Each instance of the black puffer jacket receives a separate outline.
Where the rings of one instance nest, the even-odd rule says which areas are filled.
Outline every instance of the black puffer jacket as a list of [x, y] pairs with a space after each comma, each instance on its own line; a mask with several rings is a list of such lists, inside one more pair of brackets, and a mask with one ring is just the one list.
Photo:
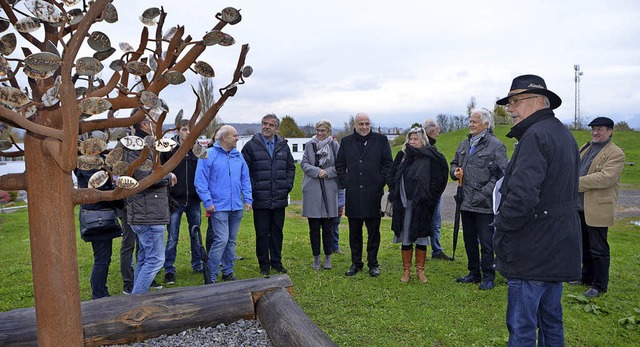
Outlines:
[[245, 144], [242, 150], [242, 154], [248, 166], [250, 174], [252, 188], [253, 204], [253, 209], [272, 209], [283, 208], [288, 205], [288, 195], [293, 187], [295, 176], [295, 163], [286, 140], [278, 135], [274, 135], [275, 139], [274, 154], [273, 159], [269, 154], [260, 134], [256, 134], [250, 141]]
[[[169, 206], [168, 201], [168, 187], [170, 183], [170, 176], [168, 175], [146, 189], [138, 193], [126, 198], [127, 222], [132, 225], [153, 225], [168, 224], [170, 220]], [[141, 151], [136, 151], [125, 149], [123, 161], [130, 163], [136, 160], [140, 155]], [[152, 171], [143, 171], [137, 168], [132, 177], [139, 181], [151, 174]], [[144, 138], [145, 133], [138, 131], [136, 135]], [[149, 159], [153, 159], [150, 154]]]
[[560, 282], [581, 279], [581, 229], [577, 211], [579, 154], [576, 141], [567, 128], [555, 117], [551, 109], [543, 109], [531, 115], [513, 127], [507, 137], [514, 137], [519, 140], [508, 166], [500, 190], [502, 196], [495, 224], [494, 243], [497, 269], [507, 278], [542, 281]]
[[[171, 196], [180, 206], [195, 205], [200, 203], [200, 199], [195, 190], [194, 181], [198, 159], [192, 151], [188, 151], [186, 155], [172, 171], [177, 176], [177, 182], [174, 186], [169, 188], [169, 193]], [[172, 151], [161, 153], [161, 160], [163, 164], [169, 160], [180, 147], [180, 144], [178, 144]], [[177, 135], [172, 138], [177, 144], [180, 141]]]
[[493, 214], [492, 194], [496, 181], [501, 177], [497, 177], [496, 172], [503, 172], [506, 168], [508, 160], [506, 154], [506, 148], [504, 144], [500, 142], [489, 128], [483, 137], [479, 141], [473, 154], [469, 156], [470, 142], [471, 134], [460, 143], [456, 151], [455, 156], [450, 165], [450, 174], [452, 179], [457, 180], [454, 174], [455, 169], [459, 167], [463, 168], [463, 201], [460, 208], [463, 211], [488, 214]]

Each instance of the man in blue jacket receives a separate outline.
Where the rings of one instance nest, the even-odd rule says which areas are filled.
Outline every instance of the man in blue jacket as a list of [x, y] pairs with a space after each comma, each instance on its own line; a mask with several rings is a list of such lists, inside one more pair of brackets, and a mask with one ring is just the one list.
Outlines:
[[288, 204], [288, 195], [293, 187], [295, 176], [295, 167], [294, 160], [286, 140], [276, 134], [280, 123], [278, 117], [273, 114], [267, 114], [261, 120], [261, 133], [254, 135], [252, 139], [243, 146], [242, 153], [249, 169], [254, 200], [253, 205], [254, 226], [256, 234], [256, 253], [258, 260], [261, 274], [267, 276], [271, 268], [280, 273], [287, 272], [282, 263], [283, 228], [285, 217], [285, 208]]
[[222, 264], [222, 281], [236, 280], [233, 269], [236, 245], [236, 239], [243, 213], [243, 209], [248, 212], [252, 210], [252, 191], [248, 167], [240, 153], [236, 148], [238, 137], [237, 131], [231, 126], [225, 125], [220, 128], [217, 134], [217, 140], [208, 151], [208, 158], [199, 160], [196, 171], [195, 180], [195, 188], [202, 201], [207, 212], [211, 214], [211, 220], [213, 225], [214, 239], [209, 253], [208, 266], [211, 271], [211, 283], [216, 283], [219, 265]]
[[538, 329], [538, 346], [564, 346], [564, 336], [562, 313], [562, 282], [581, 279], [581, 239], [580, 222], [577, 209], [579, 160], [577, 144], [570, 132], [554, 115], [553, 110], [561, 105], [561, 98], [546, 88], [546, 83], [540, 76], [524, 75], [514, 78], [508, 96], [497, 101], [497, 105], [507, 105], [507, 110], [516, 123], [506, 137], [516, 137], [518, 142], [507, 168], [500, 188], [501, 200], [495, 219], [494, 243], [497, 269], [508, 279], [508, 300], [506, 318], [509, 334], [509, 346], [536, 346], [536, 329]]

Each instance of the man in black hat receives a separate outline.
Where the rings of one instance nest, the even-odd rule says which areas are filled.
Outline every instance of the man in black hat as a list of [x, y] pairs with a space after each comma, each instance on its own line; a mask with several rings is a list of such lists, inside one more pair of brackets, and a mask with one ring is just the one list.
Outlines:
[[592, 141], [585, 144], [580, 150], [580, 169], [579, 187], [580, 197], [578, 201], [581, 224], [583, 248], [582, 269], [582, 279], [570, 284], [583, 284], [592, 287], [583, 293], [586, 297], [597, 297], [608, 290], [610, 258], [610, 251], [607, 239], [608, 227], [614, 225], [615, 209], [618, 196], [620, 175], [623, 169], [625, 158], [623, 151], [611, 141], [613, 132], [614, 122], [606, 117], [598, 117], [588, 124], [591, 128]]
[[571, 281], [580, 277], [580, 252], [581, 246], [580, 223], [577, 211], [579, 155], [575, 139], [568, 130], [554, 115], [553, 110], [561, 105], [561, 98], [546, 88], [546, 83], [540, 76], [525, 75], [514, 78], [508, 95], [496, 102], [500, 105], [505, 105], [515, 124], [506, 137], [514, 137], [519, 141], [507, 167], [500, 190], [501, 200], [495, 219], [494, 244], [497, 268], [508, 280], [508, 300], [506, 320], [509, 331], [509, 346], [536, 346], [536, 327], [539, 345], [558, 346], [564, 345], [561, 298], [562, 294], [562, 282]]

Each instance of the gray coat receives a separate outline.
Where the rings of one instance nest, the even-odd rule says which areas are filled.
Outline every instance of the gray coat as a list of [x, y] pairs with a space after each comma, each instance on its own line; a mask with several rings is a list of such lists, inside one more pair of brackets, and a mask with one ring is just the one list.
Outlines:
[[459, 167], [463, 168], [463, 200], [460, 210], [477, 213], [493, 214], [492, 194], [496, 182], [502, 175], [507, 166], [508, 160], [506, 154], [506, 148], [504, 144], [498, 140], [491, 130], [488, 130], [481, 140], [479, 141], [473, 154], [469, 156], [471, 134], [460, 143], [456, 151], [455, 156], [450, 165], [450, 174], [452, 179], [457, 180], [454, 174], [455, 169]]
[[309, 141], [306, 145], [301, 163], [301, 167], [304, 173], [302, 185], [303, 200], [302, 207], [302, 216], [310, 218], [333, 218], [338, 216], [338, 192], [337, 173], [335, 167], [335, 162], [339, 147], [337, 141], [332, 141], [327, 144], [330, 148], [327, 162], [324, 168], [328, 177], [323, 179], [326, 196], [326, 208], [323, 200], [322, 191], [318, 174], [321, 168], [317, 166], [316, 161], [315, 153], [312, 145], [313, 141]]

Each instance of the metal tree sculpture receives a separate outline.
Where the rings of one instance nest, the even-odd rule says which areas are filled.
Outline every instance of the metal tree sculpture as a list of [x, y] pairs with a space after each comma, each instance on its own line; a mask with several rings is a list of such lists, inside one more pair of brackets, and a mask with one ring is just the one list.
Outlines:
[[[16, 57], [17, 35], [10, 33], [0, 37], [0, 105], [0, 126], [26, 129], [24, 149], [12, 140], [0, 140], [0, 156], [25, 156], [25, 173], [0, 175], [0, 190], [28, 190], [29, 200], [28, 209], [35, 302], [39, 344], [48, 346], [79, 345], [83, 344], [74, 212], [74, 205], [123, 198], [143, 190], [171, 171], [184, 156], [229, 97], [233, 96], [252, 70], [244, 64], [249, 48], [246, 44], [242, 46], [232, 82], [220, 90], [221, 95], [217, 102], [199, 118], [200, 108], [196, 95], [196, 110], [190, 120], [191, 134], [173, 157], [163, 165], [157, 160], [153, 163], [153, 173], [136, 184], [122, 184], [114, 191], [102, 191], [92, 188], [74, 189], [71, 173], [77, 165], [102, 166], [107, 173], [114, 174], [112, 166], [91, 160], [105, 147], [99, 143], [81, 143], [79, 156], [78, 135], [95, 130], [128, 127], [148, 117], [154, 124], [159, 139], [169, 106], [158, 97], [166, 86], [185, 82], [184, 72], [191, 69], [203, 76], [213, 77], [213, 71], [207, 63], [196, 59], [208, 48], [215, 45], [228, 46], [235, 42], [231, 36], [221, 31], [227, 24], [237, 24], [241, 18], [239, 11], [229, 7], [216, 14], [217, 24], [198, 41], [184, 35], [184, 26], [176, 26], [162, 33], [166, 15], [162, 8], [148, 8], [139, 18], [144, 24], [137, 49], [125, 44], [120, 44], [121, 54], [109, 66], [114, 70], [106, 83], [95, 75], [103, 68], [102, 62], [116, 52], [105, 33], [90, 30], [95, 22], [117, 22], [117, 11], [111, 0], [82, 1], [77, 8], [71, 8], [80, 0], [0, 0], [0, 33], [11, 27], [31, 46], [22, 48], [23, 57]], [[162, 142], [144, 144], [142, 157], [162, 146]], [[137, 112], [125, 117], [113, 116], [116, 110], [137, 108]], [[77, 58], [81, 48], [87, 45], [96, 52], [92, 56]], [[124, 174], [131, 173], [140, 163], [133, 163]], [[154, 25], [156, 34], [150, 37], [149, 31]], [[86, 118], [107, 112], [107, 116]], [[17, 150], [7, 151], [14, 146]]]

